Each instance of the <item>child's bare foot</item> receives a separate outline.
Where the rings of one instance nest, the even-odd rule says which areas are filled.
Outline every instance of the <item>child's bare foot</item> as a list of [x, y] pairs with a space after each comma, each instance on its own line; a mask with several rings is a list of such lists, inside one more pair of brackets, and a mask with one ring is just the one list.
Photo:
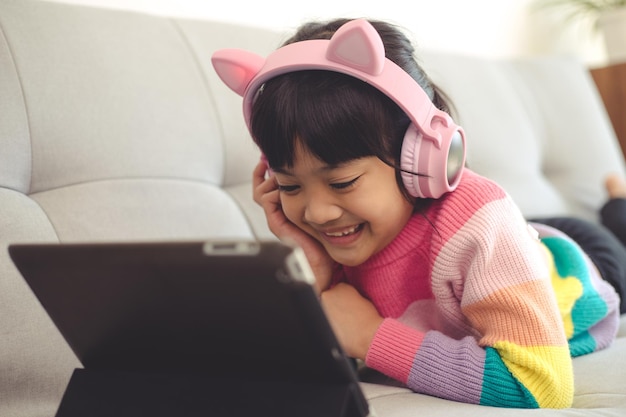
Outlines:
[[626, 181], [622, 177], [617, 174], [611, 174], [606, 177], [605, 182], [605, 187], [610, 198], [626, 198]]

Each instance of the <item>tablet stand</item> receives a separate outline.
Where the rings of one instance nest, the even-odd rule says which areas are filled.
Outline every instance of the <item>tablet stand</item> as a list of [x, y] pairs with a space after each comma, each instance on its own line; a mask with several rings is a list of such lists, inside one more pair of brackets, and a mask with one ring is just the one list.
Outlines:
[[299, 417], [362, 417], [368, 415], [367, 405], [360, 404], [354, 391], [360, 389], [354, 384], [334, 385], [287, 381], [264, 381], [238, 380], [194, 374], [137, 373], [133, 372], [75, 369], [55, 417], [135, 417], [139, 416], [166, 417], [246, 416]]

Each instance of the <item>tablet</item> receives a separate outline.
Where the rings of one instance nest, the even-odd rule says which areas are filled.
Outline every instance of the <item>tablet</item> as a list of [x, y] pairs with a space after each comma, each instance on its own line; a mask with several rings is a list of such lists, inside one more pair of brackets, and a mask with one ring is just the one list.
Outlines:
[[149, 371], [187, 373], [244, 380], [263, 380], [331, 384], [348, 384], [354, 387], [360, 409], [367, 410], [367, 404], [358, 386], [355, 371], [337, 341], [313, 289], [313, 274], [301, 250], [278, 242], [238, 241], [198, 241], [193, 242], [70, 243], [60, 244], [15, 244], [8, 247], [11, 258], [38, 299], [86, 369], [143, 372]]

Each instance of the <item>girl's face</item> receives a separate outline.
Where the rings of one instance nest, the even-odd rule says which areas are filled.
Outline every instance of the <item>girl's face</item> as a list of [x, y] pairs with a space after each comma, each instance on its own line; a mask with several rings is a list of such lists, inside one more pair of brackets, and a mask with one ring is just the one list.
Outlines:
[[357, 159], [335, 166], [331, 166], [316, 158], [300, 146], [297, 146], [293, 168], [279, 168], [274, 170], [279, 188], [282, 207], [287, 218], [320, 242], [334, 260], [344, 265], [353, 266], [359, 265], [378, 252], [391, 242], [406, 224], [413, 212], [413, 205], [402, 194], [396, 181], [395, 170], [376, 157], [368, 157]]

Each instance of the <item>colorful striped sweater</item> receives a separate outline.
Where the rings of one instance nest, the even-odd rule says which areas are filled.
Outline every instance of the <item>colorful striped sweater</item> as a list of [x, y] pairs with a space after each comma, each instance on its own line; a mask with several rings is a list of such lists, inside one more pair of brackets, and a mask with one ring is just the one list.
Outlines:
[[571, 357], [600, 349], [610, 344], [616, 334], [619, 318], [617, 293], [598, 275], [588, 259], [573, 242], [563, 235], [544, 227], [541, 232], [550, 235], [539, 239], [510, 197], [496, 184], [467, 169], [457, 190], [432, 203], [425, 213], [415, 214], [400, 234], [383, 250], [361, 265], [354, 267], [341, 267], [334, 278], [334, 282], [343, 281], [354, 286], [373, 303], [384, 318], [368, 351], [366, 365], [402, 382], [414, 391], [461, 402], [506, 407], [533, 408], [563, 408], [572, 405], [574, 384]]

